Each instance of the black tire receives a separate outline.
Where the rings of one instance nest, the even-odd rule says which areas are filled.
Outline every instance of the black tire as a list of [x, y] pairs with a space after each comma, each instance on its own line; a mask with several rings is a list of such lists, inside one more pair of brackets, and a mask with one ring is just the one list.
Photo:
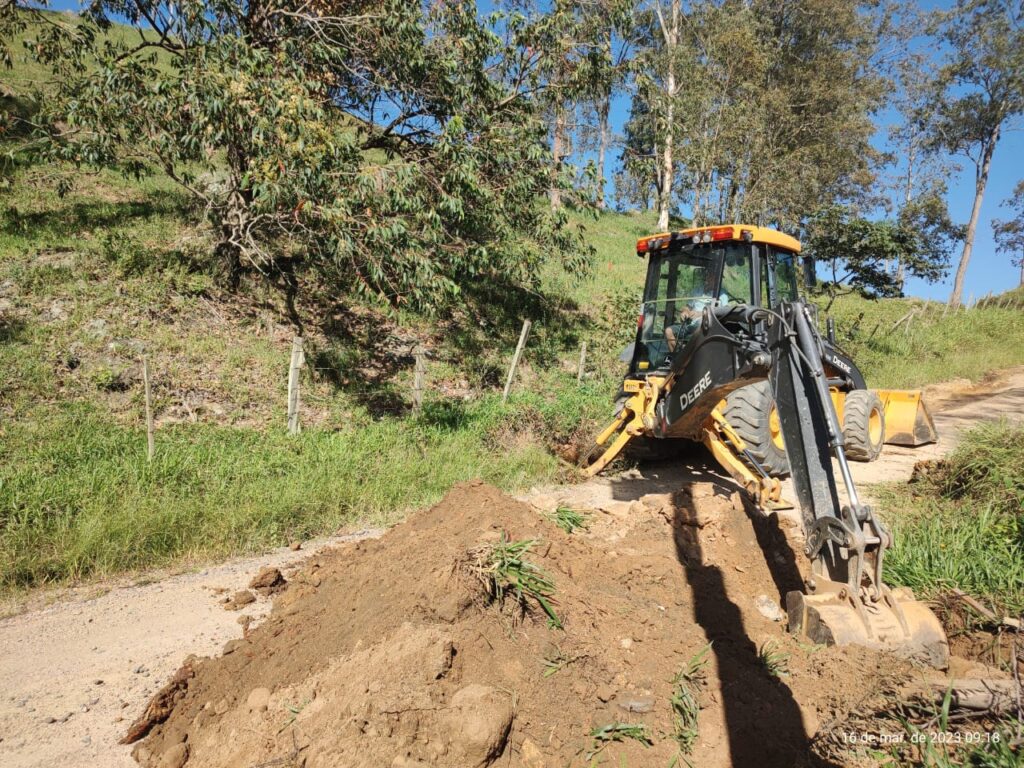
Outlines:
[[[723, 416], [744, 442], [751, 454], [771, 477], [781, 477], [787, 475], [790, 470], [788, 458], [777, 426], [773, 437], [771, 414], [774, 408], [774, 399], [769, 385], [767, 381], [749, 385], [734, 391], [727, 396]], [[777, 414], [773, 423], [778, 424]]]
[[844, 407], [843, 434], [846, 446], [845, 451], [848, 459], [863, 462], [875, 461], [881, 453], [884, 442], [885, 429], [884, 410], [881, 400], [876, 392], [869, 390], [853, 390], [846, 395]]

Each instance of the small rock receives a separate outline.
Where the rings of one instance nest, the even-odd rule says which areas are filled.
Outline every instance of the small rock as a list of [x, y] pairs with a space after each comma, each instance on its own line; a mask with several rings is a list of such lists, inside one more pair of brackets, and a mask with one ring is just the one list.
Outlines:
[[268, 566], [260, 570], [257, 575], [253, 578], [249, 585], [250, 588], [265, 596], [282, 589], [287, 583], [283, 576], [278, 568]]
[[214, 708], [214, 712], [219, 715], [225, 714], [229, 710], [229, 705], [226, 699], [221, 699], [215, 704]]
[[627, 650], [631, 648], [633, 644], [633, 640], [630, 638], [623, 638], [620, 642], [620, 647]]
[[145, 666], [143, 665], [138, 665], [138, 666], [134, 668], [133, 672], [136, 674], [142, 674], [145, 670]]
[[263, 712], [267, 710], [271, 693], [269, 689], [262, 687], [251, 690], [247, 700], [247, 706], [250, 711]]
[[786, 619], [786, 615], [777, 603], [766, 595], [762, 594], [755, 599], [755, 604], [759, 612], [766, 618], [775, 622], [780, 622]]
[[188, 759], [189, 753], [187, 744], [183, 742], [179, 742], [164, 752], [157, 764], [158, 768], [182, 768]]
[[618, 706], [628, 712], [635, 713], [645, 713], [653, 710], [656, 702], [654, 696], [648, 695], [631, 695], [617, 702]]
[[495, 756], [503, 751], [512, 725], [513, 713], [511, 700], [508, 694], [480, 684], [471, 684], [457, 691], [452, 698], [446, 730], [451, 736], [453, 750], [462, 757], [457, 764], [471, 768], [481, 768], [490, 764]]
[[91, 737], [87, 735], [81, 738], [81, 743], [84, 745], [90, 745], [91, 743]]
[[108, 328], [107, 321], [101, 318], [95, 318], [87, 323], [84, 329], [87, 334], [96, 338], [104, 338], [108, 333]]
[[615, 695], [615, 691], [613, 687], [607, 684], [600, 685], [597, 690], [596, 695], [599, 701], [606, 703], [612, 699]]
[[98, 686], [104, 684], [104, 680], [100, 679], [94, 679], [93, 684]]
[[244, 606], [254, 603], [257, 597], [247, 590], [240, 590], [233, 595], [225, 604], [226, 609], [231, 610], [237, 610]]
[[298, 551], [302, 548], [302, 543], [297, 540], [290, 542], [289, 546], [290, 550], [294, 551]]
[[520, 748], [520, 760], [523, 768], [545, 768], [545, 764], [544, 757], [539, 748], [531, 739], [525, 738]]

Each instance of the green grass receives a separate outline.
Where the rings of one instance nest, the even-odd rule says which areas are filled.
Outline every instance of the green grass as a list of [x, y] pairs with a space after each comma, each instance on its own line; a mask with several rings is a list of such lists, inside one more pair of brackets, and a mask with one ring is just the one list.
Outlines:
[[157, 431], [155, 461], [146, 463], [144, 430], [120, 426], [96, 408], [80, 405], [40, 410], [25, 418], [0, 425], [0, 588], [8, 589], [105, 575], [182, 560], [204, 559], [280, 546], [292, 539], [321, 534], [348, 523], [391, 522], [408, 509], [436, 501], [455, 483], [479, 476], [506, 489], [520, 488], [556, 472], [556, 461], [538, 444], [526, 444], [504, 452], [498, 461], [486, 439], [487, 431], [505, 417], [500, 404], [491, 399], [466, 410], [454, 427], [447, 413], [428, 408], [419, 418], [386, 419], [342, 431], [310, 430], [292, 438], [280, 432], [201, 424], [179, 425]]
[[772, 640], [767, 640], [758, 648], [758, 660], [761, 665], [770, 676], [777, 678], [781, 678], [789, 674], [789, 654], [779, 649], [777, 643]]
[[645, 724], [636, 724], [616, 722], [594, 728], [590, 733], [592, 741], [592, 746], [586, 757], [586, 761], [591, 761], [604, 749], [611, 744], [616, 742], [635, 741], [646, 747], [654, 746], [649, 727]]
[[[857, 296], [846, 296], [838, 300], [830, 313], [837, 323], [837, 341], [851, 356], [864, 374], [870, 386], [877, 388], [914, 388], [955, 378], [966, 378], [976, 382], [993, 370], [1024, 364], [1024, 312], [1018, 302], [1010, 301], [1017, 294], [1004, 295], [1009, 306], [1002, 307], [997, 299], [966, 311], [947, 310], [943, 303], [911, 299], [894, 299], [870, 301]], [[915, 312], [907, 327], [906, 321], [894, 330], [893, 326], [911, 311]]]
[[705, 668], [707, 664], [707, 655], [711, 647], [709, 643], [684, 664], [672, 679], [672, 695], [670, 701], [673, 720], [673, 736], [678, 745], [681, 756], [689, 755], [696, 743], [699, 733], [699, 717], [700, 707], [697, 697], [697, 689], [705, 677]]
[[549, 627], [562, 630], [562, 623], [552, 605], [555, 592], [555, 584], [543, 570], [527, 559], [528, 554], [537, 541], [532, 539], [512, 542], [503, 530], [500, 540], [492, 545], [485, 546], [471, 553], [466, 566], [471, 574], [481, 581], [490, 600], [502, 604], [510, 598], [524, 614], [530, 610], [530, 601], [535, 602], [547, 616]]
[[926, 598], [957, 588], [1015, 615], [1024, 612], [1024, 427], [1003, 422], [983, 425], [965, 434], [959, 447], [936, 472], [913, 484], [886, 488], [884, 500], [895, 543], [886, 560], [886, 574], [893, 583], [907, 585]]
[[545, 515], [560, 528], [570, 534], [574, 531], [579, 529], [586, 530], [589, 526], [590, 513], [565, 507], [559, 506], [555, 511]]

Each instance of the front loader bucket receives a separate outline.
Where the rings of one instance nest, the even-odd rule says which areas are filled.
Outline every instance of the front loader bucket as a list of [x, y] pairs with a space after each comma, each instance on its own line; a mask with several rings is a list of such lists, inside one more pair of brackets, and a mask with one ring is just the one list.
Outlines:
[[[940, 669], [947, 669], [949, 659], [949, 646], [941, 624], [933, 612], [923, 604], [914, 600], [912, 592], [905, 588], [886, 589], [887, 597], [875, 602], [861, 598], [849, 598], [845, 589], [826, 589], [808, 595], [797, 591], [787, 593], [787, 608], [790, 632], [818, 644], [843, 646], [858, 645], [887, 652]], [[846, 586], [828, 582], [837, 587]]]
[[925, 404], [920, 390], [876, 390], [884, 405], [885, 423], [885, 443], [914, 447], [923, 444], [937, 442], [938, 436], [933, 420]]

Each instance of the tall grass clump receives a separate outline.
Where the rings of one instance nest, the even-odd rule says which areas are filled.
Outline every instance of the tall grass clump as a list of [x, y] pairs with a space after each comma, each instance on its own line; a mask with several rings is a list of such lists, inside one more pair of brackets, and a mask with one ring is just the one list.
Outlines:
[[949, 457], [912, 484], [888, 490], [887, 508], [897, 512], [889, 514], [896, 542], [886, 560], [886, 573], [894, 583], [904, 584], [929, 597], [955, 587], [987, 600], [1001, 609], [1014, 613], [1024, 612], [1024, 426], [1001, 422], [981, 425], [964, 434], [960, 445]]

